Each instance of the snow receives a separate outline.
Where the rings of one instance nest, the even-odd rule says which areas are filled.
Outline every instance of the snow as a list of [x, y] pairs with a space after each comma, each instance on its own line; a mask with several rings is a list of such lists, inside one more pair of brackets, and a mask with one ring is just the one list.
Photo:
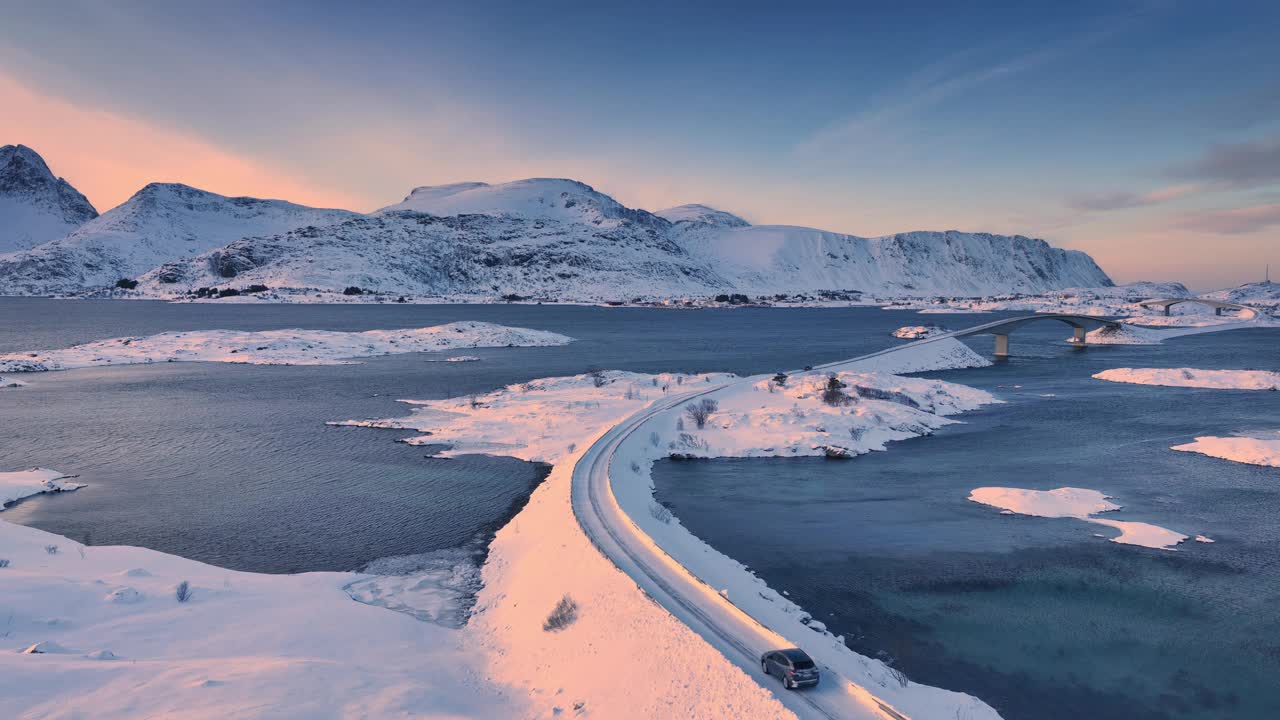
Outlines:
[[438, 216], [479, 215], [506, 216], [530, 219], [583, 222], [598, 226], [615, 227], [635, 211], [630, 211], [615, 200], [578, 181], [565, 179], [534, 178], [495, 185], [477, 182], [415, 188], [401, 203], [382, 208], [379, 213], [402, 211], [422, 212]]
[[725, 227], [745, 227], [751, 223], [736, 215], [700, 204], [687, 204], [659, 211], [655, 214], [673, 223], [700, 223]]
[[0, 148], [0, 254], [25, 250], [45, 242], [59, 238], [97, 216], [97, 212], [84, 196], [63, 179], [55, 177], [39, 154], [24, 145], [6, 145]]
[[[531, 717], [523, 693], [488, 679], [484, 657], [464, 633], [351, 601], [343, 587], [361, 576], [350, 573], [267, 575], [232, 571], [136, 547], [85, 546], [41, 530], [0, 521], [0, 555], [11, 563], [0, 571], [4, 588], [6, 624], [0, 654], [0, 717], [90, 717], [100, 720], [131, 720], [140, 716], [211, 720], [237, 716], [309, 719], [364, 717], [460, 718]], [[193, 596], [184, 604], [175, 599], [175, 585], [189, 581]], [[59, 545], [59, 553], [46, 552], [46, 545]]]
[[1193, 442], [1180, 445], [1172, 446], [1173, 450], [1199, 453], [1212, 457], [1250, 464], [1273, 467], [1280, 467], [1280, 431], [1228, 437], [1206, 436], [1196, 437]]
[[1126, 318], [1120, 328], [1104, 327], [1088, 332], [1085, 339], [1088, 344], [1107, 345], [1155, 345], [1169, 339], [1192, 335], [1240, 329], [1280, 327], [1278, 321], [1260, 315], [1244, 320], [1238, 320], [1223, 318], [1221, 322], [1212, 322], [1194, 321], [1160, 329], [1141, 326], [1135, 323], [1146, 322], [1141, 318]]
[[1149, 385], [1222, 389], [1267, 390], [1276, 391], [1280, 386], [1280, 373], [1271, 371], [1249, 370], [1211, 370], [1191, 368], [1115, 368], [1096, 373], [1092, 377], [1106, 381]]
[[257, 364], [310, 365], [343, 364], [350, 358], [413, 352], [429, 352], [478, 347], [536, 347], [568, 344], [573, 339], [553, 332], [508, 327], [485, 322], [465, 321], [427, 328], [354, 332], [315, 330], [230, 331], [220, 330], [170, 332], [144, 337], [115, 338], [87, 343], [60, 350], [0, 355], [0, 370], [11, 372], [61, 370], [96, 366], [163, 362], [198, 361]]
[[1161, 549], [1171, 549], [1189, 538], [1185, 535], [1153, 524], [1094, 517], [1098, 513], [1120, 510], [1121, 506], [1112, 502], [1110, 497], [1096, 490], [1066, 487], [1046, 491], [1003, 487], [981, 487], [973, 490], [968, 497], [970, 501], [1002, 509], [1002, 514], [1017, 514], [1050, 518], [1074, 518], [1120, 530], [1120, 535], [1111, 539], [1112, 542]]
[[[407, 439], [410, 444], [447, 446], [443, 456], [488, 452], [554, 464], [550, 477], [493, 543], [471, 627], [487, 627], [496, 676], [524, 683], [541, 703], [552, 687], [583, 698], [603, 717], [695, 717], [699, 707], [728, 707], [707, 717], [768, 717], [780, 709], [760, 697], [758, 684], [737, 685], [741, 672], [669, 615], [648, 600], [596, 550], [579, 530], [570, 506], [571, 470], [579, 455], [604, 431], [658, 399], [693, 390], [724, 388], [713, 395], [720, 407], [700, 431], [688, 417], [660, 416], [625, 444], [614, 461], [614, 492], [625, 513], [677, 561], [713, 587], [723, 590], [735, 605], [802, 646], [832, 672], [858, 683], [914, 717], [999, 717], [988, 707], [970, 696], [915, 684], [903, 688], [883, 663], [856, 655], [794, 603], [771, 589], [740, 564], [693, 537], [675, 518], [654, 512], [650, 463], [669, 454], [735, 457], [853, 455], [885, 449], [888, 443], [923, 435], [955, 421], [946, 416], [997, 401], [987, 392], [939, 381], [895, 376], [886, 371], [971, 363], [972, 357], [955, 353], [956, 340], [942, 340], [869, 360], [793, 374], [781, 388], [766, 375], [741, 381], [729, 374], [643, 374], [617, 371], [531, 381], [472, 398], [405, 402], [414, 409], [406, 418], [340, 421], [337, 425], [415, 430], [423, 434]], [[665, 667], [673, 662], [683, 665], [694, 650], [698, 706], [679, 689], [646, 673], [631, 675], [626, 683], [603, 682], [587, 668], [628, 666], [638, 657], [665, 657], [663, 675], [687, 676]], [[581, 606], [579, 621], [550, 637], [539, 628], [512, 620], [515, 596], [547, 613], [567, 593]], [[832, 373], [845, 384], [851, 403], [833, 407], [818, 397]], [[518, 675], [515, 657], [538, 669], [534, 680]], [[738, 690], [723, 690], [720, 678], [732, 678]], [[681, 643], [678, 653], [669, 647], [675, 638]], [[865, 698], [866, 689], [848, 691]]]
[[0, 257], [0, 283], [9, 294], [53, 294], [112, 287], [119, 278], [135, 278], [160, 264], [202, 253], [247, 236], [270, 235], [310, 226], [328, 226], [360, 216], [349, 211], [311, 208], [282, 201], [227, 197], [179, 184], [153, 183], [140, 190], [128, 201], [59, 238], [20, 253]]
[[0, 388], [14, 388], [27, 386], [29, 384], [11, 377], [7, 378], [0, 376]]
[[905, 339], [921, 339], [938, 335], [949, 331], [945, 328], [935, 325], [920, 325], [918, 326], [905, 326], [897, 329], [890, 334], [894, 337]]
[[69, 476], [57, 471], [44, 468], [33, 468], [25, 471], [0, 472], [0, 510], [12, 503], [30, 496], [46, 493], [72, 491], [83, 487], [85, 485], [68, 481]]

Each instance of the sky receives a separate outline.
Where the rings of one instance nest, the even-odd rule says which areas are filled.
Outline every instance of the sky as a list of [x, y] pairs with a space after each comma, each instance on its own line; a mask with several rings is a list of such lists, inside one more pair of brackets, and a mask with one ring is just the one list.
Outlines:
[[1202, 291], [1262, 279], [1264, 264], [1280, 264], [1280, 3], [1175, 1], [897, 3], [529, 2], [130, 2], [0, 2], [0, 144], [28, 144], [104, 212], [152, 181], [181, 182], [212, 191], [368, 211], [399, 201], [415, 186], [475, 180], [499, 182], [530, 177], [568, 177], [585, 182], [630, 206], [654, 210], [695, 201], [733, 212], [755, 223], [803, 225], [866, 236], [906, 231], [957, 229], [1033, 236], [1090, 253], [1116, 281], [1175, 280]]

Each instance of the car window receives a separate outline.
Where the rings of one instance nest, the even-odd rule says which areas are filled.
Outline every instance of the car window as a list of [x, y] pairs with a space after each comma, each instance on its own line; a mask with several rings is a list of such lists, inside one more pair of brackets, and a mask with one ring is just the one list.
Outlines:
[[813, 669], [816, 665], [810, 660], [799, 660], [794, 662], [794, 668], [804, 670]]

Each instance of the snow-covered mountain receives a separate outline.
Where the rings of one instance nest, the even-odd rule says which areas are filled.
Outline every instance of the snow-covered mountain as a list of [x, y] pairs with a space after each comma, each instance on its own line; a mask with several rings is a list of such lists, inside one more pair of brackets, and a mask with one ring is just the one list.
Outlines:
[[868, 238], [791, 226], [753, 226], [739, 216], [702, 205], [684, 205], [656, 213], [632, 209], [582, 183], [565, 179], [531, 179], [494, 185], [478, 182], [416, 188], [401, 202], [368, 215], [304, 207], [281, 201], [226, 197], [177, 184], [150, 184], [127, 202], [64, 237], [0, 259], [0, 293], [39, 294], [83, 292], [111, 287], [120, 278], [139, 278], [141, 292], [172, 297], [201, 287], [264, 285], [274, 288], [340, 290], [352, 285], [390, 293], [492, 297], [514, 295], [559, 300], [634, 300], [736, 293], [765, 295], [857, 290], [880, 295], [976, 295], [1110, 285], [1110, 279], [1083, 253], [1056, 249], [1039, 239], [978, 233], [923, 232]]
[[862, 238], [806, 228], [750, 225], [738, 216], [695, 204], [654, 213], [631, 209], [581, 183], [569, 180], [533, 179], [498, 185], [472, 183], [416, 188], [402, 203], [332, 226], [243, 239], [201, 255], [165, 264], [141, 278], [144, 292], [172, 295], [199, 288], [258, 285], [280, 288], [339, 290], [351, 286], [394, 293], [496, 297], [506, 295], [563, 300], [609, 300], [652, 299], [736, 292], [762, 294], [855, 290], [891, 295], [986, 294], [997, 292], [1039, 292], [1063, 287], [1110, 285], [1110, 280], [1086, 254], [1055, 249], [1043, 241], [1023, 237], [953, 232], [920, 232], [876, 238]]
[[99, 214], [88, 200], [65, 180], [54, 175], [40, 155], [24, 145], [6, 145], [0, 148], [0, 254], [21, 251], [63, 236]]
[[124, 203], [64, 236], [22, 252], [0, 257], [0, 294], [46, 294], [67, 293], [109, 287], [122, 278], [133, 278], [165, 262], [195, 255], [250, 235], [270, 235], [308, 226], [326, 226], [360, 216], [350, 211], [312, 208], [282, 201], [240, 197], [228, 197], [179, 184], [152, 183]]
[[439, 216], [408, 210], [384, 211], [324, 228], [306, 228], [275, 236], [248, 238], [190, 259], [168, 263], [141, 277], [141, 290], [166, 296], [202, 287], [243, 287], [259, 283], [274, 288], [312, 288], [339, 291], [349, 286], [398, 293], [494, 297], [511, 294], [551, 299], [626, 299], [664, 295], [701, 295], [728, 286], [727, 280], [691, 258], [668, 237], [668, 223], [589, 223], [552, 219], [545, 215], [533, 219], [503, 214], [473, 214]]
[[1111, 279], [1083, 252], [1057, 249], [1040, 239], [954, 231], [922, 231], [867, 238], [793, 226], [748, 226], [678, 222], [679, 243], [695, 257], [733, 279], [736, 291], [755, 294], [810, 292], [825, 290], [859, 290], [885, 295], [911, 296], [930, 295], [985, 295], [1004, 292], [1036, 293], [1067, 287], [1111, 286]]

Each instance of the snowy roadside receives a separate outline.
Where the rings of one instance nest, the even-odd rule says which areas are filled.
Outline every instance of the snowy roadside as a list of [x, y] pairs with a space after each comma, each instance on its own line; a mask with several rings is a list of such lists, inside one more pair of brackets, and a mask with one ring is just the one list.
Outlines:
[[116, 338], [92, 342], [57, 350], [0, 355], [0, 372], [35, 372], [111, 365], [198, 361], [250, 364], [311, 365], [345, 364], [352, 358], [415, 352], [433, 352], [485, 347], [533, 347], [566, 345], [573, 339], [553, 332], [510, 327], [479, 321], [462, 321], [427, 328], [349, 332], [292, 329], [253, 332], [221, 330], [169, 332], [143, 337]]

